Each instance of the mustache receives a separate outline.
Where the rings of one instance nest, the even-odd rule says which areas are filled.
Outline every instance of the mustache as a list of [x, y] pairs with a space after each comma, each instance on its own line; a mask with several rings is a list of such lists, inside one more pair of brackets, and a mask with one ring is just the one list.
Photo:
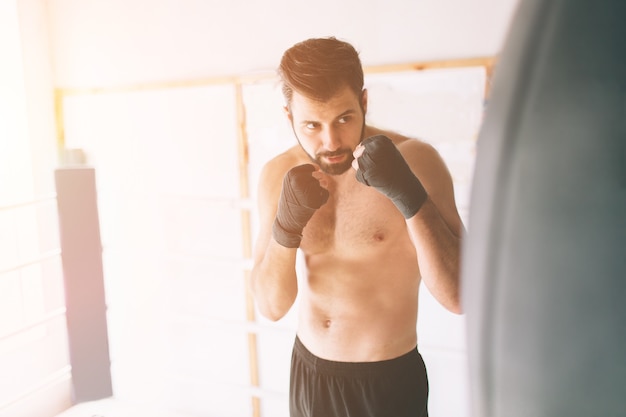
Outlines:
[[352, 154], [352, 151], [349, 149], [343, 148], [335, 151], [321, 152], [317, 154], [317, 157], [331, 157], [340, 156], [344, 154]]

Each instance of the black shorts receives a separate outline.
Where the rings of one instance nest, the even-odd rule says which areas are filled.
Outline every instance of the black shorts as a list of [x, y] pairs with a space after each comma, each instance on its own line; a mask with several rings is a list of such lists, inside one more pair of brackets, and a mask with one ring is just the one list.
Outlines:
[[296, 336], [292, 357], [290, 389], [290, 417], [428, 417], [427, 403], [428, 399], [428, 380], [425, 365], [417, 347], [406, 354], [394, 359], [375, 362], [340, 362], [325, 360], [317, 357], [308, 350]]

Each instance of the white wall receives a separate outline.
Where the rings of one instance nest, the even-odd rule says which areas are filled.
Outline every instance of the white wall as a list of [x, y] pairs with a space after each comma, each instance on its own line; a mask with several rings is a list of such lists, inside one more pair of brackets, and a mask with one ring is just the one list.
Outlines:
[[495, 55], [501, 46], [508, 22], [517, 0], [390, 0], [347, 1], [325, 0], [310, 1], [294, 0], [49, 0], [49, 7], [56, 86], [101, 86], [140, 83], [148, 81], [199, 78], [208, 76], [270, 70], [275, 68], [284, 50], [296, 42], [309, 37], [334, 35], [352, 42], [361, 52], [364, 65]]
[[64, 311], [63, 286], [57, 220], [52, 171], [56, 163], [53, 97], [47, 11], [40, 0], [25, 1], [3, 0], [0, 4], [0, 416], [21, 417], [36, 416], [49, 417], [71, 405], [71, 379]]

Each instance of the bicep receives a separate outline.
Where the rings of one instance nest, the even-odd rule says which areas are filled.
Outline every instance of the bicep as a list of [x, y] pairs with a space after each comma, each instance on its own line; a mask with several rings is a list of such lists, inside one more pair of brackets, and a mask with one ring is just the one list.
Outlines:
[[264, 168], [261, 173], [258, 188], [257, 208], [259, 224], [259, 229], [254, 248], [253, 255], [255, 265], [259, 263], [263, 258], [270, 241], [272, 234], [272, 228], [277, 209], [277, 204], [281, 188], [276, 186], [276, 181], [277, 175], [271, 172], [268, 168]]
[[463, 226], [457, 208], [455, 198], [453, 180], [449, 170], [439, 152], [431, 145], [423, 143], [415, 143], [407, 150], [405, 158], [416, 176], [420, 179], [431, 200], [437, 208], [442, 217], [450, 229], [457, 237], [461, 237], [463, 230]]

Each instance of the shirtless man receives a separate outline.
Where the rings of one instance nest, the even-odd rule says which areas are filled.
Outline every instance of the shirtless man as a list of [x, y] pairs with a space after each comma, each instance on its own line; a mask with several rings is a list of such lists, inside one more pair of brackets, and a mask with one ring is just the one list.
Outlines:
[[[424, 364], [417, 348], [418, 289], [421, 281], [443, 306], [454, 313], [461, 313], [459, 297], [459, 255], [463, 226], [456, 208], [451, 177], [442, 159], [433, 147], [423, 142], [365, 124], [367, 92], [363, 87], [363, 72], [358, 54], [351, 45], [332, 37], [299, 42], [284, 53], [279, 70], [286, 102], [285, 111], [299, 144], [268, 162], [261, 173], [259, 195], [260, 230], [255, 249], [251, 285], [260, 312], [271, 320], [280, 320], [299, 296], [299, 311], [297, 333], [292, 359], [290, 390], [291, 417], [377, 416], [382, 417], [427, 416], [428, 381]], [[304, 255], [307, 276], [297, 277], [295, 265], [298, 247]]]

